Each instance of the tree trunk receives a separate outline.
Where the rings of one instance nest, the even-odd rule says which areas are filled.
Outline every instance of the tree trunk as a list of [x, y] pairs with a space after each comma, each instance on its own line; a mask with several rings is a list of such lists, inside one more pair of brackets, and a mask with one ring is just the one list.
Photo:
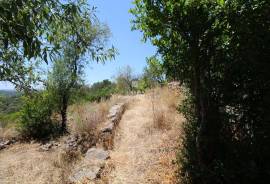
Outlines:
[[199, 83], [198, 88], [199, 88], [199, 92], [197, 100], [198, 106], [198, 111], [201, 111], [198, 113], [199, 119], [198, 117], [199, 123], [199, 130], [197, 138], [197, 148], [199, 161], [201, 166], [205, 168], [211, 164], [214, 160], [220, 158], [220, 141], [219, 136], [221, 127], [220, 116], [218, 105], [215, 101], [211, 95], [211, 87], [209, 84], [209, 79], [204, 76], [205, 71], [202, 69], [200, 72], [200, 76], [197, 82]]
[[68, 100], [66, 96], [63, 96], [62, 101], [61, 116], [62, 120], [61, 129], [62, 133], [66, 133], [67, 131], [67, 114]]
[[208, 61], [200, 61], [199, 57], [199, 49], [195, 47], [191, 54], [193, 65], [194, 63], [194, 69], [192, 87], [192, 92], [195, 98], [195, 105], [196, 117], [199, 125], [199, 129], [198, 134], [196, 140], [197, 154], [199, 163], [202, 168], [207, 168], [213, 161], [219, 157], [220, 147], [219, 135], [221, 127], [220, 116], [218, 106], [214, 98], [213, 100], [210, 93], [211, 91], [211, 85], [209, 84], [210, 78], [206, 78], [205, 75], [206, 71], [207, 71], [205, 66], [209, 66], [204, 62]]

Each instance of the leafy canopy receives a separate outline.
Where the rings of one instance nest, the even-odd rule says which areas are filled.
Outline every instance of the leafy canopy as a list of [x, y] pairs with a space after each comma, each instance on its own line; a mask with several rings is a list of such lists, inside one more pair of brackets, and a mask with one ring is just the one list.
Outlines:
[[[35, 70], [35, 65], [40, 61], [44, 61], [47, 63], [63, 52], [63, 48], [70, 44], [72, 40], [76, 37], [78, 42], [73, 42], [74, 46], [77, 44], [77, 51], [83, 53], [87, 50], [89, 55], [92, 60], [101, 61], [114, 57], [115, 52], [115, 48], [107, 49], [103, 43], [108, 37], [97, 39], [96, 35], [100, 35], [107, 31], [106, 26], [101, 25], [94, 14], [95, 8], [91, 8], [85, 0], [72, 0], [67, 1], [51, 0], [8, 0], [10, 1], [0, 0], [0, 80], [10, 81], [18, 87], [25, 88], [30, 88], [33, 81], [39, 80], [39, 76], [36, 76]], [[91, 41], [91, 48], [88, 46]]]

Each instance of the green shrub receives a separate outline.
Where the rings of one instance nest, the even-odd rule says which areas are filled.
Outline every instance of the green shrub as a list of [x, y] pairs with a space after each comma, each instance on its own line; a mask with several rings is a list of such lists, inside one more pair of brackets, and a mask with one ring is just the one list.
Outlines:
[[37, 139], [44, 139], [54, 135], [54, 134], [58, 132], [58, 128], [57, 123], [52, 120], [52, 116], [54, 111], [54, 105], [50, 97], [50, 96], [51, 95], [46, 92], [40, 92], [42, 93], [37, 93], [27, 97], [24, 97], [24, 104], [21, 111], [20, 110], [21, 116], [21, 117], [19, 125], [19, 133], [20, 131], [22, 137], [30, 139], [30, 138]]
[[180, 166], [179, 177], [184, 184], [197, 183], [193, 181], [190, 180], [196, 180], [197, 176], [200, 174], [199, 169], [199, 167], [196, 167], [198, 162], [198, 160], [196, 151], [196, 139], [198, 132], [198, 125], [195, 114], [194, 109], [194, 105], [193, 100], [191, 96], [187, 91], [186, 94], [186, 98], [180, 106], [179, 105], [178, 111], [183, 114], [186, 120], [184, 123], [183, 127], [182, 144], [183, 146], [180, 151], [178, 155], [178, 165]]
[[22, 105], [22, 103], [21, 96], [19, 95], [10, 96], [6, 95], [5, 96], [3, 95], [1, 96], [0, 94], [0, 113], [3, 114], [10, 114], [16, 112], [18, 112], [20, 109]]
[[78, 90], [73, 92], [71, 103], [76, 103], [80, 101], [86, 101], [95, 102], [93, 101], [100, 102], [101, 100], [105, 100], [110, 98], [116, 91], [116, 85], [110, 81], [108, 80], [102, 80], [104, 81], [94, 83], [91, 87], [83, 86]]
[[0, 114], [0, 126], [3, 128], [11, 126], [16, 124], [18, 120], [20, 117], [20, 113], [18, 112], [12, 112], [14, 113], [4, 114]]

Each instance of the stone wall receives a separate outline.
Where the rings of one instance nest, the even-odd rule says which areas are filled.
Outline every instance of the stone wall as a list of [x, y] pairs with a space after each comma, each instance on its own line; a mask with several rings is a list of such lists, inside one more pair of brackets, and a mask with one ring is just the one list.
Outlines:
[[100, 129], [99, 134], [99, 143], [103, 145], [101, 146], [108, 150], [113, 148], [113, 142], [115, 131], [116, 128], [121, 119], [123, 112], [124, 114], [125, 108], [125, 103], [120, 103], [115, 105], [111, 108], [107, 117], [108, 119], [103, 125]]
[[73, 183], [90, 183], [94, 180], [100, 177], [101, 172], [104, 167], [106, 160], [110, 157], [109, 154], [109, 150], [113, 148], [113, 141], [115, 133], [116, 128], [119, 123], [124, 112], [126, 107], [126, 103], [119, 103], [113, 106], [112, 106], [107, 117], [107, 121], [102, 124], [98, 130], [98, 141], [96, 147], [91, 147], [93, 148], [88, 149], [84, 157], [81, 162], [74, 170], [72, 174], [69, 178], [70, 182]]

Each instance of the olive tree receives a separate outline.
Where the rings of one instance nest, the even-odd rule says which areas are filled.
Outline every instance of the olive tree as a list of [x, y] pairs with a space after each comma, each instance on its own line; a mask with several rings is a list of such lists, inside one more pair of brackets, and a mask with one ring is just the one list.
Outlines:
[[[65, 39], [72, 36], [83, 37], [82, 33], [84, 32], [83, 26], [77, 26], [80, 22], [90, 18], [88, 13], [91, 12], [92, 19], [94, 17], [92, 13], [96, 9], [90, 7], [85, 0], [72, 0], [68, 1], [52, 0], [0, 0], [0, 81], [8, 81], [12, 83], [19, 89], [28, 89], [32, 87], [32, 82], [39, 81], [40, 78], [35, 71], [36, 64], [41, 63], [47, 63], [54, 60], [60, 52], [62, 54], [63, 43], [68, 44]], [[104, 50], [100, 47], [96, 47], [95, 51]], [[99, 52], [94, 55], [92, 51], [93, 57], [97, 56]], [[86, 24], [93, 24], [92, 20]], [[89, 37], [88, 39], [94, 39]]]
[[72, 91], [76, 88], [81, 81], [84, 69], [90, 61], [103, 62], [109, 59], [113, 59], [115, 57], [116, 51], [113, 47], [108, 49], [106, 45], [110, 34], [109, 28], [105, 25], [100, 23], [99, 21], [91, 11], [86, 9], [80, 13], [80, 16], [76, 17], [70, 17], [70, 21], [75, 23], [72, 25], [63, 25], [62, 31], [67, 33], [63, 35], [59, 35], [59, 41], [62, 46], [61, 52], [61, 56], [55, 60], [52, 71], [49, 74], [47, 85], [48, 89], [55, 95], [55, 100], [62, 118], [62, 131], [65, 132], [66, 130], [67, 114], [67, 109], [71, 95]]

